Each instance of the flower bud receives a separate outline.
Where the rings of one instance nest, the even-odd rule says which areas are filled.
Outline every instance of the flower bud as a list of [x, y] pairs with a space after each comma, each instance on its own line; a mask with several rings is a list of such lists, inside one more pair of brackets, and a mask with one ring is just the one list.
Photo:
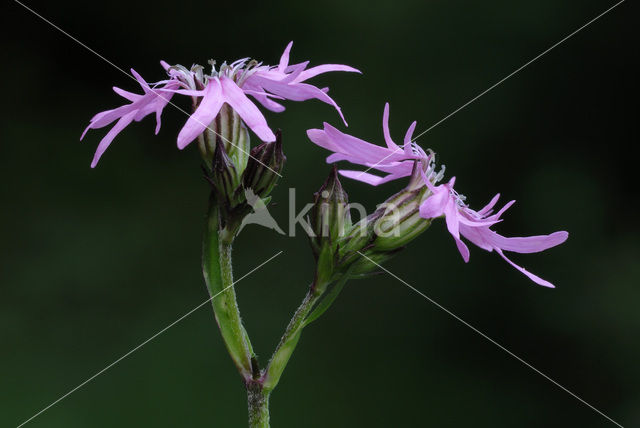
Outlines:
[[311, 230], [309, 234], [312, 249], [316, 262], [316, 274], [312, 288], [315, 293], [322, 294], [334, 278], [334, 273], [337, 266], [338, 243], [344, 236], [346, 230], [350, 230], [352, 225], [349, 213], [348, 197], [341, 185], [336, 167], [334, 166], [326, 181], [314, 195], [314, 204], [310, 212], [310, 222]]
[[321, 187], [318, 192], [314, 193], [314, 204], [310, 214], [310, 223], [314, 234], [311, 238], [312, 247], [316, 256], [322, 247], [328, 244], [334, 251], [340, 238], [344, 237], [345, 230], [350, 229], [352, 225], [349, 211], [348, 200], [348, 196], [342, 187], [338, 177], [337, 168], [334, 166], [326, 181]]
[[218, 144], [215, 148], [209, 180], [213, 187], [215, 195], [219, 205], [224, 208], [227, 212], [231, 211], [235, 206], [242, 202], [242, 195], [239, 195], [237, 191], [240, 186], [240, 181], [236, 172], [235, 166], [225, 151], [224, 145]]
[[[337, 265], [335, 270], [339, 272], [348, 272], [352, 276], [361, 276], [377, 270], [377, 265], [391, 258], [405, 246], [428, 228], [432, 221], [419, 216], [419, 206], [430, 194], [428, 190], [424, 185], [420, 186], [415, 185], [416, 181], [412, 179], [410, 184], [404, 189], [394, 195], [378, 206], [375, 212], [355, 224], [338, 243]], [[413, 172], [413, 176], [420, 175], [419, 165], [417, 162]]]
[[213, 196], [219, 206], [222, 226], [221, 235], [224, 239], [230, 242], [240, 229], [243, 221], [252, 211], [256, 203], [265, 205], [270, 201], [268, 195], [276, 184], [280, 172], [283, 168], [286, 158], [283, 153], [281, 134], [278, 130], [275, 142], [263, 143], [251, 150], [251, 157], [245, 163], [242, 171], [238, 172], [238, 152], [235, 150], [236, 160], [226, 153], [226, 145], [216, 143], [209, 169], [205, 169], [207, 177], [213, 188]]
[[282, 149], [282, 139], [281, 130], [276, 130], [276, 142], [265, 142], [255, 147], [251, 150], [249, 159], [245, 170], [242, 175], [242, 183], [245, 189], [251, 189], [257, 195], [261, 197], [268, 196], [276, 184], [280, 173], [283, 169], [286, 158]]

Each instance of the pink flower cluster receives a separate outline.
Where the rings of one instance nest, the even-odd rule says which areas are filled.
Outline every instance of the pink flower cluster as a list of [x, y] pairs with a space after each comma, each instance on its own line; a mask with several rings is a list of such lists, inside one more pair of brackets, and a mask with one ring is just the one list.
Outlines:
[[225, 103], [232, 107], [250, 129], [264, 142], [275, 141], [275, 136], [267, 124], [266, 119], [249, 96], [267, 109], [276, 112], [284, 111], [284, 106], [273, 100], [305, 101], [311, 99], [317, 99], [333, 106], [344, 120], [339, 107], [327, 93], [329, 88], [319, 88], [305, 82], [309, 79], [323, 73], [335, 71], [360, 72], [356, 69], [345, 65], [328, 64], [307, 68], [309, 61], [290, 65], [289, 59], [292, 42], [286, 47], [277, 66], [267, 66], [245, 58], [229, 64], [223, 63], [217, 70], [213, 62], [211, 75], [205, 75], [201, 66], [194, 66], [189, 70], [179, 65], [171, 66], [164, 61], [160, 62], [167, 72], [169, 78], [152, 84], [147, 83], [134, 69], [130, 70], [143, 90], [144, 94], [136, 94], [114, 87], [115, 92], [131, 103], [96, 114], [91, 120], [81, 137], [90, 129], [98, 129], [117, 121], [100, 142], [91, 165], [95, 167], [99, 160], [116, 136], [133, 121], [139, 121], [154, 112], [157, 120], [156, 135], [160, 128], [160, 117], [164, 108], [170, 103], [173, 95], [178, 94], [192, 96], [196, 109], [178, 135], [177, 144], [180, 149], [184, 148], [206, 129]]
[[[442, 174], [432, 174], [428, 176], [423, 172], [428, 169], [432, 159], [418, 146], [411, 139], [416, 123], [412, 123], [405, 136], [402, 147], [395, 144], [390, 136], [388, 127], [389, 105], [386, 103], [383, 118], [383, 134], [387, 147], [375, 145], [343, 133], [324, 122], [324, 129], [311, 129], [306, 132], [312, 142], [335, 153], [326, 158], [329, 163], [345, 160], [351, 163], [368, 167], [365, 171], [339, 170], [342, 175], [376, 186], [382, 183], [411, 175], [415, 162], [420, 163], [420, 169], [424, 183], [430, 194], [419, 207], [420, 216], [426, 219], [444, 217], [449, 232], [452, 236], [464, 261], [468, 263], [470, 254], [467, 245], [461, 240], [462, 236], [477, 246], [490, 252], [495, 251], [509, 264], [524, 274], [537, 284], [548, 287], [555, 287], [551, 283], [531, 273], [508, 258], [503, 252], [530, 253], [540, 252], [563, 243], [568, 237], [567, 231], [560, 231], [547, 235], [523, 237], [505, 237], [492, 230], [492, 226], [501, 221], [501, 215], [516, 201], [510, 201], [493, 215], [493, 209], [499, 198], [497, 194], [485, 207], [478, 211], [471, 209], [454, 189], [455, 176], [447, 183], [436, 185]], [[372, 169], [387, 175], [381, 176], [368, 173]]]
[[[211, 74], [205, 74], [202, 66], [196, 65], [188, 69], [180, 65], [171, 65], [161, 62], [168, 75], [167, 79], [149, 85], [133, 68], [131, 72], [142, 88], [143, 94], [136, 94], [114, 87], [114, 91], [130, 103], [97, 114], [93, 117], [81, 137], [90, 129], [98, 129], [116, 122], [100, 142], [90, 165], [94, 168], [115, 137], [128, 125], [155, 112], [157, 134], [160, 128], [162, 112], [175, 94], [191, 97], [194, 110], [178, 134], [177, 145], [182, 150], [204, 132], [218, 115], [226, 103], [263, 142], [273, 142], [276, 138], [256, 103], [273, 112], [281, 112], [285, 109], [280, 100], [304, 101], [315, 98], [334, 107], [346, 125], [341, 109], [328, 94], [328, 88], [319, 88], [305, 82], [317, 75], [333, 71], [360, 72], [348, 65], [328, 64], [307, 68], [309, 61], [289, 65], [292, 41], [284, 51], [277, 66], [269, 66], [244, 58], [229, 64], [225, 62], [217, 70], [213, 61]], [[339, 169], [341, 175], [375, 186], [412, 175], [416, 164], [420, 166], [423, 181], [429, 193], [419, 208], [420, 216], [426, 219], [444, 217], [448, 230], [465, 262], [469, 260], [470, 252], [462, 237], [486, 251], [495, 251], [508, 263], [538, 284], [553, 288], [551, 283], [531, 273], [508, 258], [504, 252], [531, 253], [540, 252], [563, 243], [568, 237], [568, 232], [561, 231], [546, 235], [523, 237], [504, 237], [491, 229], [514, 202], [509, 202], [494, 214], [493, 209], [499, 199], [498, 194], [480, 211], [472, 210], [454, 189], [455, 176], [447, 183], [437, 185], [444, 172], [433, 173], [434, 160], [411, 139], [417, 122], [410, 125], [400, 146], [394, 142], [389, 133], [389, 106], [387, 102], [383, 115], [383, 134], [386, 147], [373, 144], [342, 132], [325, 122], [322, 129], [308, 129], [307, 134], [312, 142], [332, 152], [327, 158], [328, 164], [344, 160], [367, 168], [363, 170]], [[371, 169], [382, 175], [370, 173]]]

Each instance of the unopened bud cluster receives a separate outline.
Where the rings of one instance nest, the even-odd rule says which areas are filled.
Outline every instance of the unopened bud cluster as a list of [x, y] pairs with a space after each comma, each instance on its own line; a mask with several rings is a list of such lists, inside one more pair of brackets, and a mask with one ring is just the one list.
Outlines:
[[354, 224], [351, 221], [348, 198], [340, 183], [335, 168], [314, 198], [314, 207], [311, 213], [311, 223], [315, 236], [311, 236], [311, 245], [318, 264], [316, 283], [329, 283], [337, 277], [346, 274], [352, 277], [361, 277], [377, 270], [377, 265], [388, 260], [429, 227], [432, 221], [419, 216], [419, 206], [431, 193], [421, 182], [420, 163], [416, 163], [411, 181], [408, 186], [379, 205], [373, 213]]
[[[276, 184], [284, 165], [286, 158], [282, 149], [282, 138], [280, 130], [276, 132], [276, 141], [263, 143], [255, 147], [249, 152], [248, 136], [242, 122], [238, 119], [238, 127], [217, 128], [237, 139], [231, 140], [231, 144], [223, 144], [218, 137], [213, 148], [213, 154], [210, 167], [207, 172], [207, 177], [213, 188], [213, 194], [220, 209], [223, 232], [229, 239], [233, 237], [242, 223], [243, 219], [250, 213], [258, 198], [266, 205], [270, 200], [269, 195]], [[247, 140], [246, 149], [235, 146], [236, 142], [241, 142]]]

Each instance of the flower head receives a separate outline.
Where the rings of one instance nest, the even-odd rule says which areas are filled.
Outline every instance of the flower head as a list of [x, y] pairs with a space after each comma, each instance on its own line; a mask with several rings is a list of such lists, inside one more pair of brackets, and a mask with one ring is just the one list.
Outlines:
[[[469, 259], [469, 249], [460, 237], [465, 238], [479, 247], [488, 251], [496, 251], [504, 260], [538, 284], [549, 287], [554, 287], [551, 283], [529, 272], [509, 259], [503, 252], [531, 253], [540, 252], [563, 243], [569, 236], [565, 230], [546, 235], [525, 237], [504, 237], [489, 228], [502, 220], [501, 216], [515, 201], [509, 202], [494, 215], [492, 211], [499, 198], [498, 194], [481, 211], [474, 211], [465, 202], [465, 198], [454, 190], [455, 176], [447, 183], [436, 185], [444, 176], [444, 166], [437, 172], [433, 152], [429, 150], [425, 151], [411, 140], [417, 122], [412, 123], [404, 137], [403, 146], [399, 146], [391, 139], [388, 126], [389, 107], [386, 103], [383, 118], [383, 133], [387, 148], [376, 145], [343, 133], [325, 122], [323, 129], [311, 129], [307, 131], [308, 137], [316, 144], [333, 152], [326, 160], [330, 163], [344, 160], [352, 163], [368, 167], [366, 171], [340, 170], [341, 175], [376, 186], [389, 181], [404, 177], [411, 176], [408, 187], [400, 193], [407, 196], [409, 202], [406, 206], [420, 212], [400, 217], [407, 225], [392, 230], [418, 230], [416, 233], [405, 232], [387, 239], [380, 236], [376, 237], [379, 247], [396, 246], [403, 241], [405, 235], [412, 239], [424, 230], [434, 218], [445, 217], [446, 225], [466, 263]], [[368, 173], [371, 168], [387, 174], [382, 176]], [[398, 201], [391, 197], [393, 207], [398, 206]]]
[[424, 175], [424, 183], [433, 194], [420, 205], [420, 214], [422, 218], [429, 219], [444, 216], [449, 233], [453, 236], [458, 249], [465, 262], [469, 261], [470, 254], [467, 245], [459, 238], [462, 236], [479, 247], [490, 252], [495, 250], [500, 256], [512, 266], [540, 285], [553, 288], [553, 284], [529, 272], [524, 268], [516, 264], [505, 255], [503, 251], [508, 251], [520, 253], [531, 253], [540, 252], [563, 243], [568, 238], [568, 234], [565, 230], [546, 235], [523, 237], [505, 237], [490, 229], [491, 226], [501, 221], [502, 214], [516, 202], [512, 200], [504, 205], [497, 213], [493, 214], [493, 208], [501, 195], [497, 194], [481, 211], [475, 211], [465, 204], [464, 197], [458, 194], [453, 188], [455, 181], [455, 176], [447, 183], [436, 186]]
[[[344, 133], [325, 122], [323, 129], [311, 129], [307, 131], [308, 138], [317, 145], [335, 153], [327, 157], [327, 163], [346, 161], [351, 163], [368, 167], [366, 171], [349, 170], [339, 169], [341, 175], [376, 186], [393, 180], [411, 175], [415, 160], [426, 159], [427, 155], [420, 147], [412, 142], [412, 137], [416, 124], [415, 120], [410, 126], [405, 135], [402, 146], [397, 145], [391, 138], [388, 125], [389, 117], [389, 104], [386, 102], [383, 115], [383, 133], [386, 147], [373, 144]], [[366, 172], [374, 169], [386, 174], [384, 177]]]
[[[222, 110], [228, 107], [236, 115], [264, 142], [273, 142], [276, 138], [259, 109], [249, 96], [271, 111], [280, 112], [284, 110], [283, 106], [273, 99], [302, 101], [314, 98], [334, 106], [343, 119], [340, 109], [333, 99], [327, 95], [328, 88], [318, 88], [305, 82], [316, 75], [332, 71], [360, 72], [356, 69], [345, 65], [327, 64], [306, 69], [308, 62], [288, 65], [292, 41], [286, 48], [277, 66], [268, 66], [248, 58], [238, 60], [230, 64], [224, 63], [217, 68], [215, 62], [211, 61], [211, 73], [206, 75], [204, 67], [195, 65], [188, 69], [180, 65], [171, 65], [161, 60], [161, 64], [168, 74], [168, 79], [150, 85], [132, 69], [134, 75], [143, 89], [144, 94], [134, 94], [118, 88], [113, 90], [131, 103], [114, 109], [99, 113], [92, 118], [89, 125], [82, 135], [81, 140], [89, 129], [101, 128], [117, 121], [100, 143], [92, 163], [94, 167], [115, 136], [133, 121], [138, 121], [155, 111], [159, 130], [161, 112], [175, 94], [190, 96], [193, 102], [193, 112], [179, 133], [177, 140], [178, 147], [182, 149], [210, 129], [227, 143], [234, 144], [222, 129], [214, 129], [213, 122]], [[211, 155], [215, 152], [215, 137], [205, 152]]]

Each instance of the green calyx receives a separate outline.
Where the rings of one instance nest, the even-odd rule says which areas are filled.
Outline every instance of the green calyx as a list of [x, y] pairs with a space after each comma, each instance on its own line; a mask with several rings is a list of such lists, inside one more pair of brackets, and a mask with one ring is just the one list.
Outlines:
[[[378, 271], [378, 264], [382, 264], [393, 257], [410, 242], [424, 232], [431, 225], [431, 220], [420, 217], [419, 210], [420, 205], [430, 196], [430, 192], [424, 185], [416, 186], [414, 176], [407, 187], [389, 198], [377, 207], [376, 211], [360, 221], [341, 230], [342, 233], [336, 242], [332, 241], [331, 254], [321, 254], [327, 259], [326, 264], [332, 263], [331, 274], [334, 279], [349, 270], [350, 277], [357, 278]], [[419, 173], [415, 170], [413, 176]]]
[[198, 138], [198, 146], [206, 166], [211, 170], [217, 146], [222, 146], [236, 170], [239, 177], [246, 167], [249, 158], [250, 144], [250, 139], [248, 129], [238, 114], [227, 104], [223, 104], [219, 113], [209, 126]]
[[[206, 177], [212, 186], [215, 199], [220, 209], [221, 223], [223, 228], [221, 232], [222, 239], [226, 242], [231, 242], [240, 228], [245, 217], [250, 214], [255, 207], [264, 208], [270, 201], [269, 195], [275, 186], [286, 161], [282, 148], [282, 136], [279, 129], [276, 133], [276, 141], [263, 143], [255, 147], [248, 153], [248, 138], [247, 141], [246, 156], [235, 146], [227, 144], [216, 144], [210, 161], [205, 169]], [[230, 146], [231, 153], [227, 153], [227, 146]]]

